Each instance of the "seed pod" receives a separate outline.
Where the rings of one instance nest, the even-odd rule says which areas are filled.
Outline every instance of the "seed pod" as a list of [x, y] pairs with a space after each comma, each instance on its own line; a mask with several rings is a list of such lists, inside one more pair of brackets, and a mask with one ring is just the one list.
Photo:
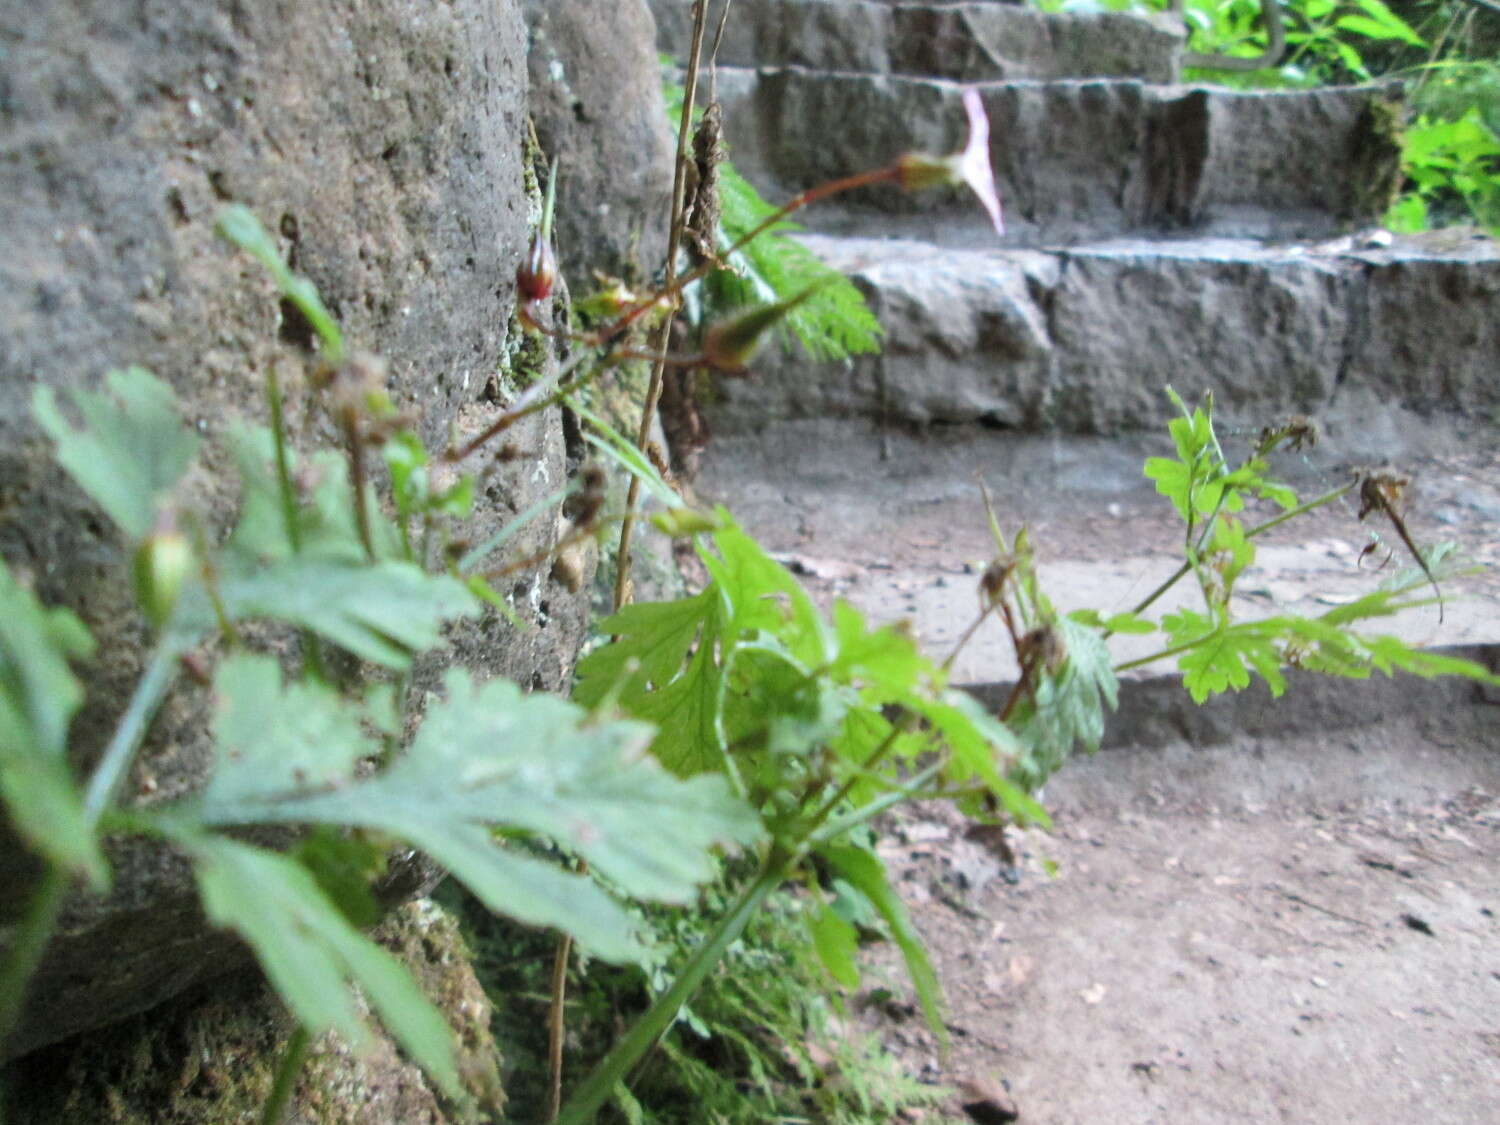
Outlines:
[[153, 627], [160, 628], [166, 623], [194, 566], [194, 555], [187, 538], [179, 532], [170, 516], [164, 516], [150, 535], [141, 542], [132, 560], [132, 578], [139, 604]]
[[680, 538], [692, 535], [720, 530], [723, 525], [721, 520], [715, 515], [684, 507], [678, 507], [654, 513], [650, 518], [651, 522], [656, 528], [672, 538]]
[[821, 287], [819, 282], [790, 298], [770, 305], [757, 305], [730, 315], [709, 327], [703, 338], [704, 363], [725, 373], [743, 373], [764, 339], [765, 333]]
[[896, 181], [904, 191], [913, 192], [940, 187], [964, 185], [961, 161], [953, 157], [942, 157], [921, 153], [909, 153], [899, 158], [896, 164]]

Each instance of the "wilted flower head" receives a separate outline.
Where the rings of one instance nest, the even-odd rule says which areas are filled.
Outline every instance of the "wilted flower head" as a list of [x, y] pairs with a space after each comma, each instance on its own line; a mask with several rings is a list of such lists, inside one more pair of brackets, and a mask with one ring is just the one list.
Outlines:
[[903, 188], [910, 191], [937, 186], [955, 186], [966, 184], [972, 189], [987, 212], [997, 233], [1004, 235], [1001, 207], [989, 156], [989, 124], [978, 89], [969, 88], [962, 96], [969, 123], [969, 134], [964, 149], [959, 153], [940, 157], [916, 153], [903, 156], [897, 163], [897, 179]]

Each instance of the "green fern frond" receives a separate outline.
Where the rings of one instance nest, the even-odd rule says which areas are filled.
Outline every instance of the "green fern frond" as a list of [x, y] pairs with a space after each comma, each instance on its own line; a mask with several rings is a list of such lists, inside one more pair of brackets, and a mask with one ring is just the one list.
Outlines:
[[[818, 289], [783, 320], [779, 329], [784, 343], [794, 338], [812, 358], [822, 361], [838, 360], [861, 354], [878, 354], [883, 330], [859, 290], [846, 277], [825, 264], [792, 236], [803, 229], [799, 223], [783, 220], [728, 259], [732, 269], [714, 272], [706, 281], [712, 306], [727, 309], [755, 302], [776, 302], [816, 285]], [[720, 168], [721, 242], [726, 248], [775, 211], [730, 165]]]

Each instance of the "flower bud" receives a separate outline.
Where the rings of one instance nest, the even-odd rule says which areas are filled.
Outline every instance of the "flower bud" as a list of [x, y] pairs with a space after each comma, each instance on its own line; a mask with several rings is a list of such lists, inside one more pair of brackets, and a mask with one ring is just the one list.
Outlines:
[[140, 543], [132, 561], [132, 577], [138, 601], [149, 622], [156, 628], [161, 628], [168, 620], [194, 565], [193, 551], [185, 536], [179, 532], [170, 517], [166, 516], [159, 521], [156, 529]]
[[548, 237], [539, 229], [534, 233], [526, 255], [516, 272], [517, 287], [523, 299], [528, 302], [541, 301], [550, 296], [556, 281], [557, 273], [557, 260]]
[[963, 100], [969, 123], [969, 134], [963, 151], [942, 157], [918, 153], [904, 155], [894, 165], [895, 179], [904, 190], [913, 191], [936, 187], [969, 185], [986, 211], [997, 234], [1004, 234], [1001, 206], [991, 164], [989, 148], [989, 123], [980, 92], [972, 88], [964, 92]]
[[660, 531], [672, 538], [682, 538], [696, 534], [718, 531], [724, 526], [722, 520], [712, 514], [685, 507], [676, 507], [653, 514], [650, 518], [652, 524]]
[[961, 185], [965, 183], [961, 161], [951, 157], [938, 157], [923, 153], [909, 153], [899, 158], [896, 163], [896, 181], [903, 190], [913, 192], [940, 187]]
[[769, 305], [757, 305], [730, 315], [709, 327], [703, 338], [704, 362], [713, 368], [730, 373], [743, 373], [763, 341], [765, 333], [817, 290], [822, 283], [817, 283], [788, 299]]

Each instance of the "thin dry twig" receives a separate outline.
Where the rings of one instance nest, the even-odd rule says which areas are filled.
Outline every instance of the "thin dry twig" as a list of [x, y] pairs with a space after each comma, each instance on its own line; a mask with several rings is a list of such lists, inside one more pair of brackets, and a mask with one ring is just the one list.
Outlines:
[[1366, 920], [1338, 912], [1279, 886], [1274, 886], [1270, 888], [1289, 901], [1315, 910], [1334, 918], [1364, 927], [1369, 929], [1372, 924]]
[[[664, 291], [672, 293], [676, 275], [676, 261], [683, 238], [687, 169], [690, 162], [690, 142], [693, 131], [693, 116], [707, 14], [707, 0], [695, 0], [691, 50], [684, 82], [684, 93], [674, 173], [673, 200], [666, 259]], [[632, 477], [628, 489], [617, 554], [614, 602], [616, 611], [631, 599], [629, 581], [631, 542], [641, 487], [639, 477]], [[637, 435], [637, 445], [644, 450], [649, 440], [651, 423], [661, 396], [665, 367], [664, 358], [659, 358], [653, 367]], [[671, 318], [667, 316], [658, 328], [653, 347], [660, 357], [665, 357], [670, 336]]]

